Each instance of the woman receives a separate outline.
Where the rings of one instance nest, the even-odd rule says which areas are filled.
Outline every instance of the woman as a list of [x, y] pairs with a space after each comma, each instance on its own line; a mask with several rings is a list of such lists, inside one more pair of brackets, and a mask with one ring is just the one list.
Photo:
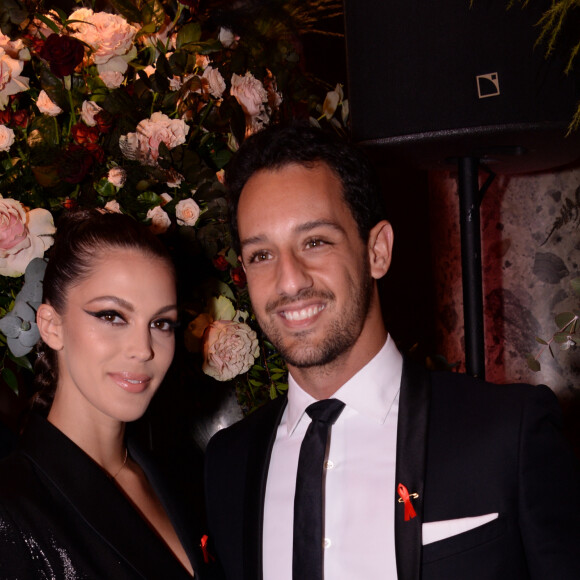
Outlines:
[[41, 338], [35, 376], [41, 388], [39, 400], [50, 404], [47, 420], [32, 412], [18, 450], [0, 466], [0, 578], [60, 578], [73, 579], [184, 578], [201, 577], [196, 549], [202, 536], [193, 534], [179, 507], [144, 452], [125, 438], [125, 424], [142, 416], [165, 375], [174, 355], [174, 331], [177, 321], [175, 274], [172, 263], [162, 244], [139, 223], [120, 214], [83, 211], [61, 219], [44, 280], [43, 301], [36, 314]]

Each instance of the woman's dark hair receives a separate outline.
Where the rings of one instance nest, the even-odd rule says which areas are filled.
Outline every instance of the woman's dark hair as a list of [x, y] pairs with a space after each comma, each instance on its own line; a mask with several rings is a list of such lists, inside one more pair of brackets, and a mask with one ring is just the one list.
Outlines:
[[274, 125], [259, 132], [245, 140], [227, 168], [225, 181], [229, 192], [229, 215], [234, 249], [239, 253], [239, 234], [237, 224], [237, 211], [240, 195], [247, 181], [259, 170], [277, 170], [294, 163], [308, 167], [320, 162], [325, 163], [339, 179], [342, 185], [342, 194], [357, 224], [360, 237], [366, 244], [371, 229], [380, 221], [386, 219], [379, 185], [371, 163], [364, 153], [355, 145], [340, 138], [336, 134], [324, 131], [309, 124], [296, 123], [289, 125]]
[[[50, 250], [50, 254], [43, 282], [43, 303], [49, 303], [59, 314], [64, 311], [69, 289], [80, 283], [91, 275], [97, 260], [106, 258], [109, 251], [118, 249], [137, 250], [148, 256], [163, 259], [174, 272], [174, 267], [171, 257], [163, 243], [143, 225], [125, 214], [99, 211], [101, 210], [73, 210], [62, 215], [58, 222], [54, 245]], [[52, 403], [58, 379], [57, 354], [41, 340], [37, 345], [37, 358], [35, 364], [35, 384], [37, 392], [32, 403], [37, 410], [47, 410]]]

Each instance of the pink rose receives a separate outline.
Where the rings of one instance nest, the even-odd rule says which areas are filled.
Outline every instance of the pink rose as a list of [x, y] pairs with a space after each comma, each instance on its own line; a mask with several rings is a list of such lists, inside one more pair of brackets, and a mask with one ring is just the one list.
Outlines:
[[220, 381], [232, 380], [237, 375], [247, 372], [253, 366], [255, 359], [259, 353], [259, 346], [256, 334], [248, 325], [244, 323], [225, 320], [217, 320], [208, 326], [204, 334], [203, 348], [204, 360], [202, 370], [208, 375]]
[[16, 94], [29, 89], [29, 79], [19, 75], [23, 71], [24, 63], [20, 60], [11, 58], [2, 47], [0, 49], [0, 110], [4, 110], [9, 101], [9, 97]]
[[81, 117], [85, 124], [91, 127], [96, 126], [97, 122], [95, 118], [98, 113], [102, 111], [102, 109], [96, 102], [92, 101], [83, 101], [81, 111]]
[[222, 75], [221, 74], [218, 69], [215, 69], [210, 66], [208, 66], [204, 71], [202, 78], [207, 80], [209, 92], [215, 99], [220, 99], [225, 91], [226, 85]]
[[197, 203], [193, 199], [189, 198], [190, 199], [181, 200], [176, 206], [176, 212], [177, 224], [185, 226], [194, 226], [198, 219], [200, 214], [200, 209]]
[[119, 167], [114, 167], [109, 170], [107, 177], [107, 180], [111, 183], [118, 188], [122, 188], [126, 180], [126, 172], [123, 168]]
[[170, 150], [184, 143], [190, 128], [182, 119], [172, 119], [160, 112], [154, 112], [150, 119], [143, 120], [138, 124], [136, 132], [121, 136], [119, 140], [119, 145], [126, 158], [138, 160], [147, 165], [156, 165], [159, 154], [159, 146], [162, 141]]
[[148, 211], [147, 215], [147, 219], [151, 219], [150, 230], [155, 234], [161, 234], [166, 232], [171, 225], [171, 221], [168, 215], [160, 206], [156, 206]]
[[49, 116], [56, 116], [62, 113], [62, 109], [58, 105], [53, 102], [45, 91], [41, 90], [38, 97], [37, 102], [37, 106], [40, 112]]
[[8, 152], [15, 140], [15, 136], [14, 131], [10, 128], [4, 125], [0, 125], [0, 152]]
[[248, 71], [245, 76], [240, 76], [234, 73], [232, 76], [230, 94], [234, 96], [246, 114], [251, 117], [255, 117], [264, 111], [264, 105], [268, 100], [268, 94], [261, 82], [257, 79]]
[[45, 251], [52, 246], [55, 229], [52, 216], [49, 211], [39, 208], [27, 212], [20, 202], [9, 198], [0, 198], [0, 275], [15, 277], [21, 276], [32, 259], [43, 257]]

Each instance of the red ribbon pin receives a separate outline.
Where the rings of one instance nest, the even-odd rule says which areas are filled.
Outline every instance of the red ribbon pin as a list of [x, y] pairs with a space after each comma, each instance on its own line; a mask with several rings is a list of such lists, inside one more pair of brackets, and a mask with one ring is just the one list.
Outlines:
[[404, 503], [404, 518], [406, 522], [413, 518], [417, 515], [415, 510], [411, 502], [411, 498], [415, 499], [420, 496], [416, 493], [409, 494], [408, 489], [403, 484], [399, 483], [397, 489], [398, 494], [400, 497], [398, 500], [399, 503]]
[[200, 544], [203, 555], [204, 563], [208, 564], [210, 560], [213, 561], [216, 559], [210, 554], [207, 544], [208, 542], [208, 537], [207, 535], [203, 535], [201, 539], [201, 543]]

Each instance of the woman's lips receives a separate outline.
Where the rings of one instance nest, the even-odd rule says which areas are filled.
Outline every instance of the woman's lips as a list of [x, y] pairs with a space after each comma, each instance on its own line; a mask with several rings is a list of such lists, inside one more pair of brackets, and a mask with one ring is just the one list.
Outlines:
[[124, 373], [110, 373], [110, 376], [115, 383], [126, 391], [133, 393], [139, 393], [144, 391], [148, 386], [151, 379], [148, 375]]

